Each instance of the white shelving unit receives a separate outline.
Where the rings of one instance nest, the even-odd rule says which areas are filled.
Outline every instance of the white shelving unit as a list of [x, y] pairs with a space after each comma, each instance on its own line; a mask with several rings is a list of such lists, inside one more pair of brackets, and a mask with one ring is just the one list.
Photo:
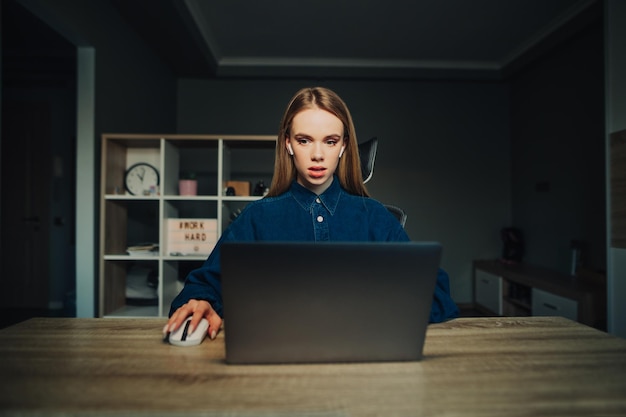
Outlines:
[[[224, 190], [225, 181], [248, 181], [251, 185], [251, 191], [259, 180], [267, 185], [271, 184], [276, 136], [265, 135], [201, 135], [103, 134], [101, 160], [99, 290], [99, 317], [158, 317], [167, 315], [170, 303], [180, 290], [186, 273], [203, 262], [207, 256], [176, 256], [165, 253], [165, 230], [167, 218], [217, 218], [217, 237], [228, 226], [233, 215], [251, 201], [258, 200], [261, 196], [226, 196]], [[139, 162], [148, 162], [159, 170], [160, 183], [156, 194], [139, 196], [126, 193], [124, 186], [124, 175], [129, 166]], [[153, 297], [127, 299], [127, 287], [133, 270], [149, 271], [146, 281], [153, 283]], [[178, 190], [178, 181], [182, 171], [195, 171], [198, 182], [198, 194], [194, 196], [180, 196]], [[126, 253], [128, 246], [147, 242], [158, 243], [160, 249], [153, 254], [131, 256]]]

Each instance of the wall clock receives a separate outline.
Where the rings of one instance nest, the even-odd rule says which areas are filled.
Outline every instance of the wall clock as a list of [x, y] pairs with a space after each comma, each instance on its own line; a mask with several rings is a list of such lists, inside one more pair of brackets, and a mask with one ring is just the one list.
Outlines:
[[152, 189], [157, 193], [159, 182], [159, 172], [155, 167], [147, 163], [136, 163], [127, 169], [125, 176], [125, 187], [128, 192], [133, 195], [150, 195]]

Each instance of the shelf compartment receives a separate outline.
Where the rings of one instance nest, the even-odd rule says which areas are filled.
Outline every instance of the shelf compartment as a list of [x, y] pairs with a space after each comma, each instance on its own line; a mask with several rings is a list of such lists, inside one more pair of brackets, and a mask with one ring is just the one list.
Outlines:
[[167, 316], [172, 302], [182, 289], [184, 285], [184, 281], [189, 272], [202, 266], [204, 259], [179, 258], [175, 260], [165, 260], [163, 263], [163, 269], [162, 274], [163, 278], [162, 303], [162, 315]]
[[260, 197], [254, 198], [231, 198], [223, 200], [222, 207], [222, 218], [221, 227], [222, 233], [226, 230], [231, 223], [238, 217], [241, 212], [250, 201], [258, 200]]
[[238, 181], [250, 183], [250, 196], [254, 195], [255, 186], [261, 182], [268, 188], [271, 183], [273, 170], [268, 168], [273, 167], [275, 152], [275, 141], [226, 140], [223, 140], [223, 154], [222, 177], [223, 187], [222, 194], [225, 195], [226, 181]]
[[202, 199], [204, 198], [193, 199], [185, 198], [187, 199], [168, 198], [164, 200], [164, 214], [165, 218], [217, 218], [218, 213], [217, 210], [218, 204], [216, 199]]
[[164, 159], [165, 173], [163, 183], [163, 195], [168, 196], [179, 195], [179, 187], [178, 182], [184, 173], [193, 173], [198, 183], [197, 195], [202, 196], [216, 196], [220, 194], [218, 187], [218, 141], [180, 140], [164, 140]]
[[138, 162], [146, 162], [156, 167], [159, 172], [161, 171], [160, 160], [160, 140], [156, 139], [147, 139], [117, 138], [102, 141], [102, 153], [105, 163], [102, 168], [102, 189], [105, 194], [112, 195], [127, 195], [124, 184], [126, 170], [132, 165]]
[[119, 315], [136, 315], [129, 313], [142, 311], [141, 316], [152, 310], [151, 316], [158, 316], [159, 293], [158, 288], [159, 284], [158, 261], [154, 260], [142, 260], [130, 259], [128, 260], [108, 260], [104, 262], [104, 279], [101, 291], [104, 315], [114, 316]]
[[532, 289], [525, 285], [505, 280], [503, 280], [503, 316], [530, 316], [532, 313], [531, 298], [532, 300]]
[[[219, 226], [218, 214], [216, 201], [190, 200], [166, 200], [164, 204], [164, 209], [162, 233], [161, 252], [164, 257], [173, 258], [189, 257], [205, 259], [212, 250], [221, 233]], [[198, 220], [200, 228], [180, 228], [181, 222], [186, 225]]]
[[150, 199], [106, 199], [104, 206], [105, 223], [109, 225], [117, 225], [114, 227], [104, 227], [102, 231], [104, 235], [104, 255], [125, 255], [128, 246], [140, 244], [148, 242], [155, 243], [159, 243], [159, 221], [159, 201]]

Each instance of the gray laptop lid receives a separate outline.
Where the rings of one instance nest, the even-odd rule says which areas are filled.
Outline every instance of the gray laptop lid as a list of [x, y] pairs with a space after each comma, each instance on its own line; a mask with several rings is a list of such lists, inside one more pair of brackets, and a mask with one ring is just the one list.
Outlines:
[[405, 361], [421, 359], [441, 254], [441, 245], [433, 242], [258, 242], [234, 243], [222, 244], [221, 255], [226, 357], [228, 363], [308, 363], [331, 362]]

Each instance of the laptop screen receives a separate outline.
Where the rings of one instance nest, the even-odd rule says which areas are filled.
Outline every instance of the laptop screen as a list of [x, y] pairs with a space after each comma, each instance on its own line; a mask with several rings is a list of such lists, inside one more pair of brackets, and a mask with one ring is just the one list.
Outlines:
[[441, 254], [441, 244], [430, 242], [244, 242], [222, 244], [221, 253], [226, 359], [230, 363], [292, 363], [419, 360], [421, 356]]

